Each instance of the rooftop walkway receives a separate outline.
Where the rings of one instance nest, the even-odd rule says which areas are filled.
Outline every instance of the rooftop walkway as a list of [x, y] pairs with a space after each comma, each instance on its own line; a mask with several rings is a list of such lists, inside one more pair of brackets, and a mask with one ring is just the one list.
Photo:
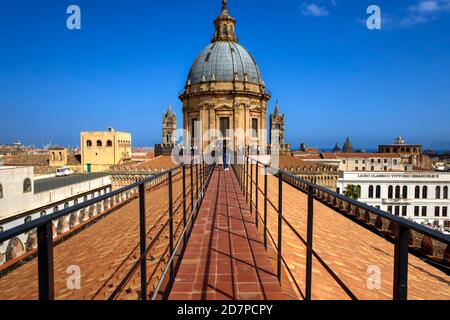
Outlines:
[[232, 299], [237, 300], [290, 299], [290, 296], [284, 293], [279, 283], [270, 258], [265, 249], [248, 206], [245, 201], [233, 171], [224, 172], [223, 167], [215, 169], [197, 218], [173, 286], [169, 298], [170, 300], [190, 299], [195, 300]]

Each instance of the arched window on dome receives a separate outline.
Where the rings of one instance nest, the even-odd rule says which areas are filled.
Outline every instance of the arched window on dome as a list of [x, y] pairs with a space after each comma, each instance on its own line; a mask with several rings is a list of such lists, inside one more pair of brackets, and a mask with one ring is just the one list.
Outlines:
[[226, 36], [228, 32], [227, 31], [227, 27], [225, 24], [223, 27], [223, 35]]

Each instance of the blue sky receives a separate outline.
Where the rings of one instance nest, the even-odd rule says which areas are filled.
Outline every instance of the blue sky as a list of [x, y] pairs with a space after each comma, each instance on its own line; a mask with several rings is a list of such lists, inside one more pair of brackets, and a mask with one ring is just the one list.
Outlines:
[[[346, 136], [350, 136], [355, 146], [370, 148], [380, 143], [389, 143], [400, 134], [412, 143], [423, 143], [426, 147], [450, 147], [450, 0], [385, 1], [343, 0], [276, 1], [268, 0], [228, 0], [230, 12], [237, 20], [236, 30], [241, 43], [253, 54], [259, 65], [267, 86], [272, 91], [271, 112], [278, 97], [281, 111], [286, 113], [286, 138], [295, 149], [303, 139], [308, 146], [332, 147], [335, 142], [343, 143]], [[213, 19], [220, 13], [220, 0], [172, 1], [126, 0], [0, 0], [0, 143], [8, 143], [15, 139], [40, 146], [51, 141], [55, 144], [79, 145], [79, 131], [105, 130], [108, 126], [133, 133], [133, 146], [150, 146], [161, 141], [161, 113], [171, 103], [182, 125], [181, 104], [176, 95], [182, 89], [191, 64], [197, 55], [209, 42], [213, 33]], [[368, 30], [365, 23], [367, 6], [375, 4], [381, 8], [382, 30]], [[66, 27], [66, 9], [72, 3], [81, 7], [81, 30], [70, 31]]]

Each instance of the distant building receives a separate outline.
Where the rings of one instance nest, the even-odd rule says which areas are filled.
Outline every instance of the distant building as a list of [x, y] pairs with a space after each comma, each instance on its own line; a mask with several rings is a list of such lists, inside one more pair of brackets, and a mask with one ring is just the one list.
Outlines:
[[413, 165], [404, 163], [402, 161], [401, 154], [387, 153], [341, 153], [322, 153], [318, 156], [306, 156], [300, 157], [305, 161], [321, 162], [317, 160], [337, 161], [339, 167], [339, 171], [413, 171]]
[[450, 182], [450, 173], [446, 173], [429, 171], [416, 171], [412, 172], [390, 172], [386, 173], [366, 172], [343, 172], [338, 181], [338, 192], [342, 193], [346, 189], [348, 185], [355, 185], [360, 186], [361, 194], [360, 201], [396, 215], [410, 219], [418, 223], [439, 229], [442, 231], [450, 231], [450, 216], [449, 212], [450, 202], [449, 194]]
[[108, 170], [111, 166], [123, 163], [131, 160], [131, 133], [115, 131], [113, 128], [109, 128], [108, 131], [102, 132], [81, 132], [80, 135], [81, 159], [82, 168], [84, 172], [96, 172]]
[[422, 145], [418, 144], [406, 144], [405, 139], [400, 136], [396, 139], [394, 144], [381, 145], [380, 144], [378, 148], [380, 153], [397, 153], [401, 154], [402, 160], [405, 163], [410, 163], [414, 166], [419, 168], [431, 170], [432, 166], [431, 160], [427, 156], [423, 155], [423, 149]]
[[[271, 153], [285, 155], [290, 155], [290, 145], [285, 143], [284, 137], [285, 135], [285, 124], [284, 126], [285, 117], [284, 113], [280, 114], [278, 106], [278, 102], [277, 100], [275, 107], [274, 113], [270, 114], [269, 141]], [[276, 136], [276, 142], [274, 140]]]
[[342, 149], [343, 152], [346, 153], [352, 153], [353, 151], [353, 147], [349, 137], [347, 137]]
[[167, 155], [171, 155], [173, 149], [176, 143], [176, 133], [177, 125], [176, 116], [173, 112], [170, 104], [167, 112], [163, 114], [162, 125], [162, 144], [155, 144], [155, 156]]

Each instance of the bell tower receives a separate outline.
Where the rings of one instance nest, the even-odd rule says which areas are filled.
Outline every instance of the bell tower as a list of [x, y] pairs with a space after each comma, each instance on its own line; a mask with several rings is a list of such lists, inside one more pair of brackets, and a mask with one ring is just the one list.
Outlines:
[[175, 136], [176, 128], [176, 117], [172, 110], [172, 108], [170, 104], [167, 112], [163, 114], [162, 133], [162, 141], [163, 145], [172, 145], [176, 143], [176, 134]]

